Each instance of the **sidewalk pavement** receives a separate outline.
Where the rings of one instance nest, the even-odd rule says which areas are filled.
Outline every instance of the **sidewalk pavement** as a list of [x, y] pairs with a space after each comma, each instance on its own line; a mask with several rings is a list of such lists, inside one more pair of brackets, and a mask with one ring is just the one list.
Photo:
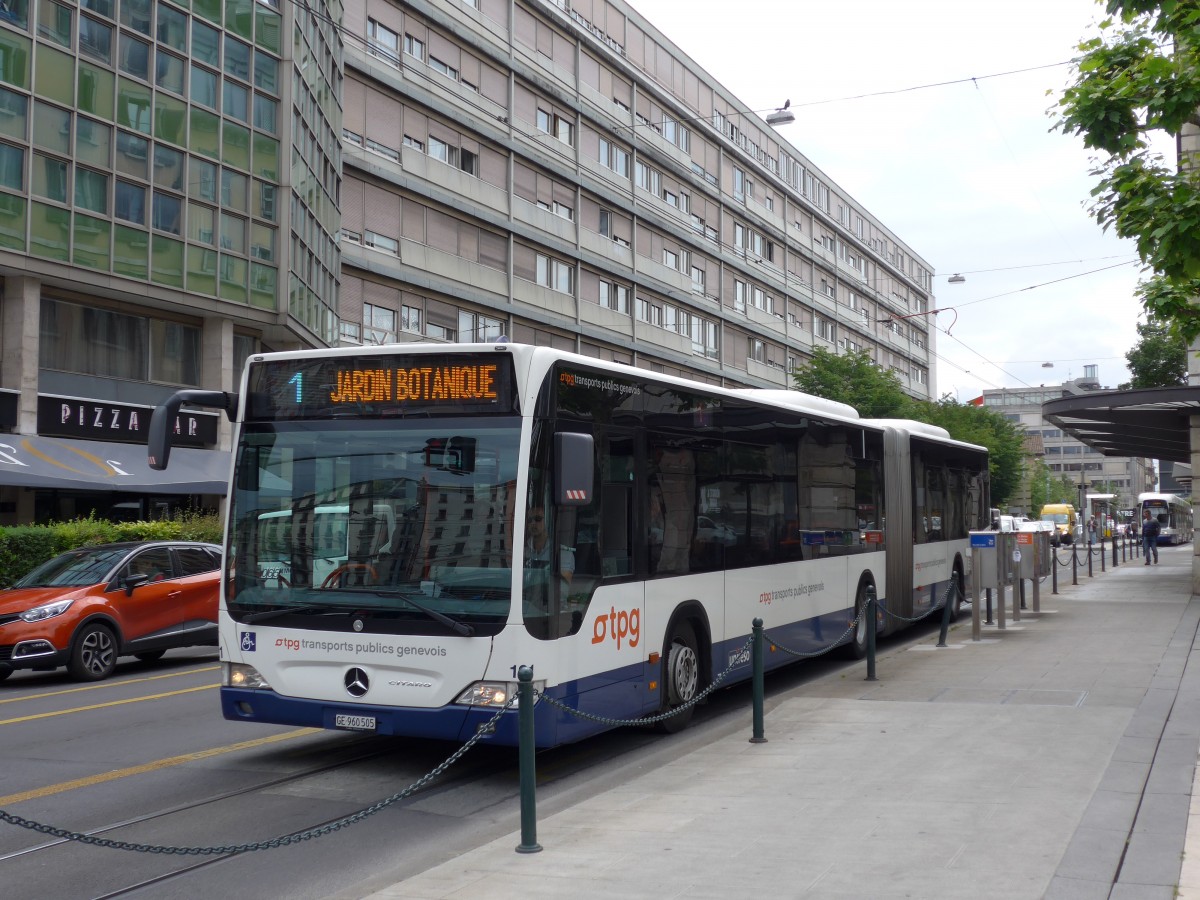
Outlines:
[[538, 821], [539, 854], [517, 854], [518, 831], [372, 895], [371, 900], [602, 898], [725, 900], [732, 897], [833, 898], [1002, 898], [1200, 900], [1200, 805], [1192, 802], [1200, 737], [1200, 652], [1195, 652], [1200, 599], [1191, 595], [1192, 546], [1161, 549], [1161, 564], [1147, 567], [1136, 559], [1071, 585], [1069, 567], [1060, 568], [1060, 595], [1045, 581], [1039, 616], [1027, 611], [1004, 631], [985, 626], [981, 642], [972, 642], [969, 615], [953, 628], [946, 648], [936, 649], [937, 633], [905, 647], [882, 646], [874, 684], [858, 666], [768, 697], [764, 744], [750, 744], [750, 710], [744, 728], [652, 769], [632, 762], [627, 781]]

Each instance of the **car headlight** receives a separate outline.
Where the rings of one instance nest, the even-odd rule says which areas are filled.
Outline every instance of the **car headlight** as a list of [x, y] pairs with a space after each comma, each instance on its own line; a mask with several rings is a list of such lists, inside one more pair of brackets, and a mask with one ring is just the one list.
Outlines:
[[[476, 682], [470, 686], [458, 696], [454, 702], [459, 705], [501, 707], [507, 706], [511, 698], [516, 696], [518, 686], [517, 682]], [[538, 690], [544, 690], [545, 681], [534, 682], [534, 687]]]
[[229, 662], [223, 664], [223, 686], [247, 689], [270, 689], [270, 685], [257, 669], [250, 665]]
[[21, 612], [19, 616], [23, 621], [31, 623], [38, 622], [60, 615], [67, 611], [74, 601], [70, 599], [57, 601]]

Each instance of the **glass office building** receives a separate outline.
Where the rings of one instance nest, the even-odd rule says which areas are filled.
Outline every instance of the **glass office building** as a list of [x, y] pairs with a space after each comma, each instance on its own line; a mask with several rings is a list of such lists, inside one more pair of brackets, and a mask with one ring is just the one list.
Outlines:
[[[17, 463], [0, 466], [0, 523], [77, 512], [156, 493], [186, 494], [187, 485], [117, 476], [131, 465], [126, 447], [117, 466], [91, 441], [142, 442], [147, 409], [179, 387], [233, 390], [245, 356], [259, 349], [328, 344], [337, 334], [341, 67], [340, 6], [305, 7], [249, 0], [81, 0], [5, 0], [0, 6], [0, 274], [3, 284], [0, 422]], [[65, 408], [80, 402], [104, 410], [94, 421], [133, 419], [137, 427], [78, 429], [79, 414], [64, 424]], [[220, 427], [206, 430], [213, 472], [228, 466]], [[54, 463], [36, 485], [18, 482], [47, 457]], [[86, 499], [76, 492], [81, 479], [114, 496]], [[101, 461], [79, 464], [81, 452]]]

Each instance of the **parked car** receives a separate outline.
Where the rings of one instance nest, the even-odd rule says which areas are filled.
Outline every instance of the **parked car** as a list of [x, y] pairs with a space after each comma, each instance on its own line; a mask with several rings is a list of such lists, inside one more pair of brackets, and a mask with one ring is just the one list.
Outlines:
[[53, 670], [64, 665], [75, 680], [98, 681], [113, 674], [118, 656], [132, 655], [143, 661], [159, 659], [169, 648], [217, 644], [217, 615], [219, 595], [221, 548], [213, 544], [179, 541], [115, 543], [75, 549], [49, 560], [0, 593], [0, 681], [17, 669]]
[[1055, 526], [1052, 522], [1040, 520], [1022, 519], [1017, 524], [1017, 530], [1022, 532], [1047, 533], [1053, 536], [1056, 532]]
[[734, 529], [725, 524], [716, 522], [709, 517], [701, 515], [697, 517], [697, 526], [696, 537], [700, 540], [717, 542], [730, 547], [738, 542], [738, 537]]

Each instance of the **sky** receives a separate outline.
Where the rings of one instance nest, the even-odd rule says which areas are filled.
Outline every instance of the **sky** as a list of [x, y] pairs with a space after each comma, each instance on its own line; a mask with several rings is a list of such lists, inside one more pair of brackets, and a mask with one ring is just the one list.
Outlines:
[[[1070, 61], [1080, 40], [1095, 35], [1104, 8], [1092, 0], [862, 0], [847, 4], [789, 0], [692, 0], [629, 0], [636, 9], [752, 110], [768, 110], [789, 100], [797, 121], [776, 131], [934, 269], [937, 346], [936, 393], [967, 402], [988, 388], [1048, 385], [1083, 376], [1084, 365], [1097, 364], [1100, 385], [1113, 388], [1130, 379], [1124, 355], [1137, 343], [1136, 325], [1144, 314], [1133, 293], [1141, 273], [1133, 244], [1102, 231], [1088, 212], [1092, 159], [1079, 138], [1053, 131], [1048, 112], [1071, 77]], [[964, 274], [965, 283], [949, 284], [954, 273]]]

